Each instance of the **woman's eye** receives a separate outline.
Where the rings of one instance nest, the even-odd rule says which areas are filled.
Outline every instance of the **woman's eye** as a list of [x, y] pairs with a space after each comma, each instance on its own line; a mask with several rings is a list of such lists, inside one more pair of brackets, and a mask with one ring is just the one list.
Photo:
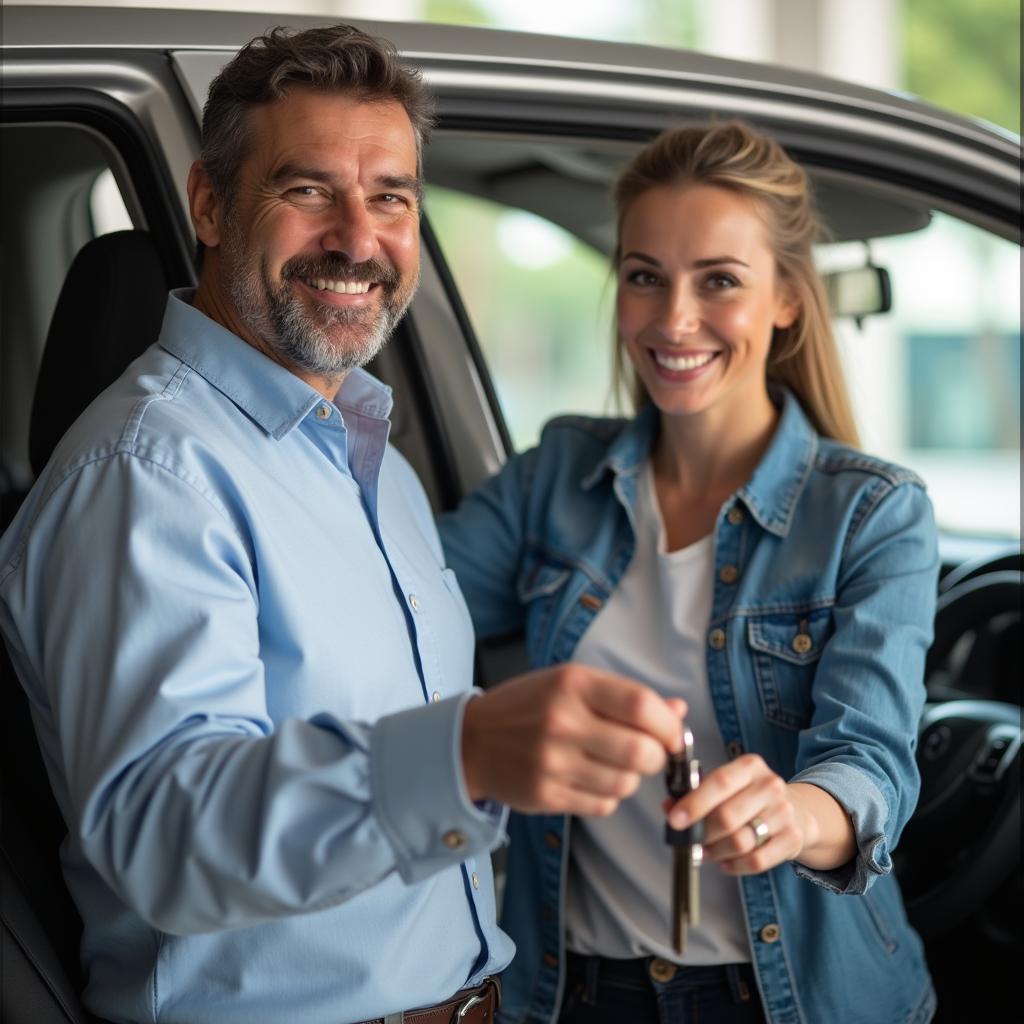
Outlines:
[[723, 290], [737, 286], [739, 282], [733, 275], [725, 273], [715, 273], [708, 276], [705, 280], [704, 285], [711, 290]]
[[646, 270], [635, 270], [627, 273], [626, 278], [627, 283], [641, 287], [652, 287], [658, 284], [658, 279], [656, 275]]

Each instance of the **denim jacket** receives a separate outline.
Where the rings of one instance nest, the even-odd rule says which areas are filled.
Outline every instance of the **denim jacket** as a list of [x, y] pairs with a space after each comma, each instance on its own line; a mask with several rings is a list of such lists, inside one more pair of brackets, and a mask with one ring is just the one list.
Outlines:
[[[936, 535], [930, 503], [916, 475], [816, 434], [793, 396], [780, 394], [781, 414], [775, 435], [750, 480], [723, 504], [716, 522], [713, 605], [707, 636], [707, 676], [720, 731], [730, 756], [757, 751], [783, 779], [811, 782], [830, 793], [852, 816], [858, 851], [854, 860], [833, 871], [813, 871], [793, 862], [740, 880], [748, 934], [762, 999], [771, 1024], [898, 1024], [929, 1021], [936, 1003], [920, 940], [907, 921], [890, 857], [915, 804], [920, 784], [914, 758], [918, 719], [924, 704], [923, 666], [931, 635], [938, 567]], [[633, 510], [640, 472], [658, 429], [658, 413], [650, 405], [631, 421], [564, 417], [547, 425], [539, 446], [517, 457], [440, 523], [443, 541], [481, 637], [524, 628], [530, 662], [536, 668], [570, 660], [579, 640], [620, 579], [634, 552]], [[564, 981], [564, 901], [571, 819], [513, 814], [502, 924], [519, 949], [504, 977], [503, 1021], [545, 1024], [556, 1017]]]

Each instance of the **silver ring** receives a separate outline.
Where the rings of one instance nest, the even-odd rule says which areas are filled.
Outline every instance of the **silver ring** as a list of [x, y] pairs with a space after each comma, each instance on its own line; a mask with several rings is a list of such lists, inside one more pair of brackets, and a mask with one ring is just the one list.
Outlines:
[[769, 831], [768, 827], [763, 820], [755, 816], [747, 823], [753, 831], [755, 839], [755, 847], [759, 847], [769, 840]]

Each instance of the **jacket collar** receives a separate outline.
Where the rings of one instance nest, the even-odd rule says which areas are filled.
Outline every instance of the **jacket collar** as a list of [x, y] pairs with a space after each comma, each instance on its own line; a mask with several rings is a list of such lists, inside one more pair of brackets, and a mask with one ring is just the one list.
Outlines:
[[[194, 288], [172, 290], [169, 296], [158, 344], [184, 362], [243, 411], [268, 434], [279, 440], [285, 436], [323, 402], [323, 396], [308, 384], [191, 305]], [[388, 417], [391, 407], [391, 390], [361, 369], [350, 372], [334, 401], [339, 407], [379, 419]]]
[[[772, 397], [781, 410], [779, 422], [768, 448], [751, 477], [736, 493], [737, 498], [743, 501], [754, 518], [764, 529], [779, 536], [786, 536], [791, 528], [793, 512], [813, 466], [818, 446], [818, 437], [795, 397], [788, 390], [777, 388], [772, 390]], [[648, 457], [658, 431], [659, 415], [655, 406], [649, 402], [613, 439], [594, 467], [580, 482], [584, 490], [591, 490], [609, 470], [617, 476], [637, 474]]]

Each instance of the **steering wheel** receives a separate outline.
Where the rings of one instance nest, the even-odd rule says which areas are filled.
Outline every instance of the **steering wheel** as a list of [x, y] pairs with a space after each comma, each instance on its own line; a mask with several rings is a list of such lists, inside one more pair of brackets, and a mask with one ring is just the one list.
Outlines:
[[1013, 555], [982, 563], [969, 564], [949, 574], [942, 582], [935, 618], [935, 639], [926, 660], [926, 681], [930, 699], [985, 698], [1021, 704], [1020, 633], [1024, 571], [1004, 567], [1008, 564], [1020, 564], [1020, 555]]
[[1019, 865], [1021, 854], [1021, 709], [1018, 705], [989, 701], [960, 700], [927, 705], [921, 724], [917, 757], [923, 783], [917, 811], [907, 827], [895, 857], [908, 915], [925, 941], [951, 932], [985, 906]]

